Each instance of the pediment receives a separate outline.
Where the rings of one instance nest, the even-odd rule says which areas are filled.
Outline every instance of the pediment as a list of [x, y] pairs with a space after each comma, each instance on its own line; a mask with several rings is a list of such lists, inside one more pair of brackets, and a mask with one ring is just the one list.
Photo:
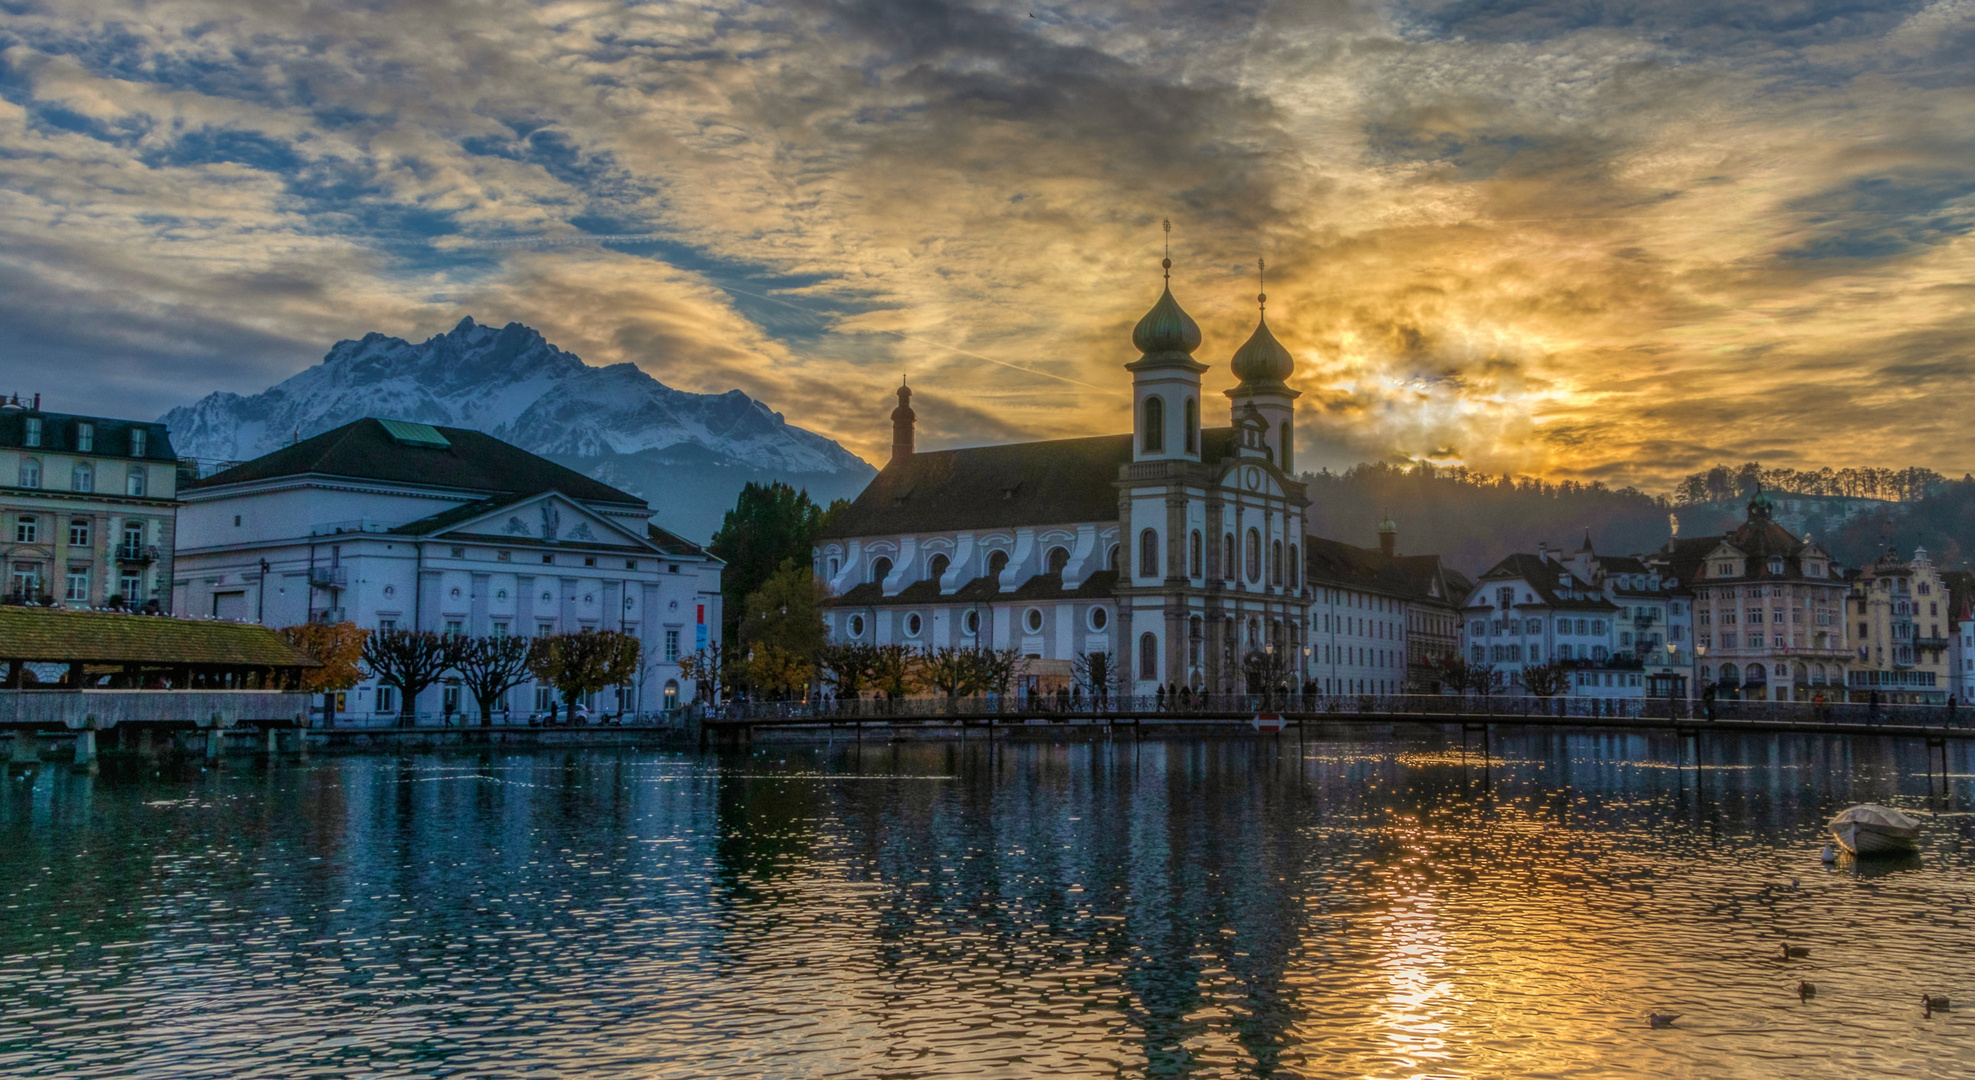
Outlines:
[[1268, 497], [1280, 498], [1286, 495], [1282, 475], [1273, 464], [1263, 459], [1255, 458], [1233, 460], [1217, 479], [1218, 484], [1224, 488], [1245, 494]]
[[527, 541], [579, 545], [587, 543], [613, 547], [633, 546], [650, 547], [648, 539], [558, 493], [549, 492], [488, 510], [484, 513], [465, 518], [428, 534], [434, 538], [462, 536], [509, 538], [518, 542]]

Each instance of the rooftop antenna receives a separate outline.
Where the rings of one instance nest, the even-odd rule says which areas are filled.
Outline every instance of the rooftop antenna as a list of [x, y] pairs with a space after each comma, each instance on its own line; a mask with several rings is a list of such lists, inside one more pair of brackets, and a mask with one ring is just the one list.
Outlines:
[[1172, 224], [1169, 218], [1162, 221], [1162, 228], [1165, 234], [1164, 249], [1164, 256], [1162, 260], [1162, 268], [1164, 272], [1164, 277], [1169, 283], [1172, 262], [1170, 258], [1170, 233], [1172, 229]]

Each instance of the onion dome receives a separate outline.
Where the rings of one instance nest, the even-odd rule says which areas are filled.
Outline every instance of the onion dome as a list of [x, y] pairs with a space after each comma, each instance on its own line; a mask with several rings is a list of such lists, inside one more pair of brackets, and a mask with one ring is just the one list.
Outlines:
[[1396, 534], [1397, 530], [1396, 522], [1390, 517], [1389, 513], [1377, 524], [1377, 532], [1382, 535], [1387, 534]]
[[1157, 302], [1137, 324], [1132, 335], [1134, 347], [1147, 356], [1176, 353], [1187, 357], [1199, 347], [1203, 338], [1198, 325], [1180, 306], [1172, 295], [1168, 284]]
[[1249, 339], [1234, 354], [1230, 367], [1232, 374], [1244, 383], [1284, 383], [1294, 371], [1294, 361], [1288, 350], [1278, 342], [1268, 327], [1264, 315]]

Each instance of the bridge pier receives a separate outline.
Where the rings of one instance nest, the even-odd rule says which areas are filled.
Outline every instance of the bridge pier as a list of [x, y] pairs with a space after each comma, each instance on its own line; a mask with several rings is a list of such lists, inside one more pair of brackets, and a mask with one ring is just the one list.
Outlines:
[[205, 740], [205, 759], [209, 764], [218, 765], [223, 758], [224, 746], [224, 732], [222, 728], [214, 727], [207, 730]]
[[31, 771], [39, 767], [40, 761], [40, 740], [35, 733], [25, 730], [17, 730], [14, 734], [8, 767], [10, 774]]
[[98, 767], [98, 753], [96, 731], [92, 728], [84, 728], [76, 732], [73, 747], [73, 767], [79, 771], [94, 772]]

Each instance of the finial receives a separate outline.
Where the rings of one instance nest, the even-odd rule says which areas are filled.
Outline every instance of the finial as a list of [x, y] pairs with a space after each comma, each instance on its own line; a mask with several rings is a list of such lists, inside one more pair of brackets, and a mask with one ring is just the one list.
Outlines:
[[1170, 233], [1172, 229], [1172, 224], [1169, 218], [1162, 221], [1162, 228], [1165, 234], [1164, 256], [1162, 260], [1162, 268], [1166, 280], [1170, 281], [1170, 270], [1172, 263], [1170, 256]]
[[1259, 289], [1257, 299], [1259, 307], [1265, 312], [1266, 303], [1265, 278], [1265, 260], [1259, 257], [1257, 261], [1258, 271], [1258, 285]]

